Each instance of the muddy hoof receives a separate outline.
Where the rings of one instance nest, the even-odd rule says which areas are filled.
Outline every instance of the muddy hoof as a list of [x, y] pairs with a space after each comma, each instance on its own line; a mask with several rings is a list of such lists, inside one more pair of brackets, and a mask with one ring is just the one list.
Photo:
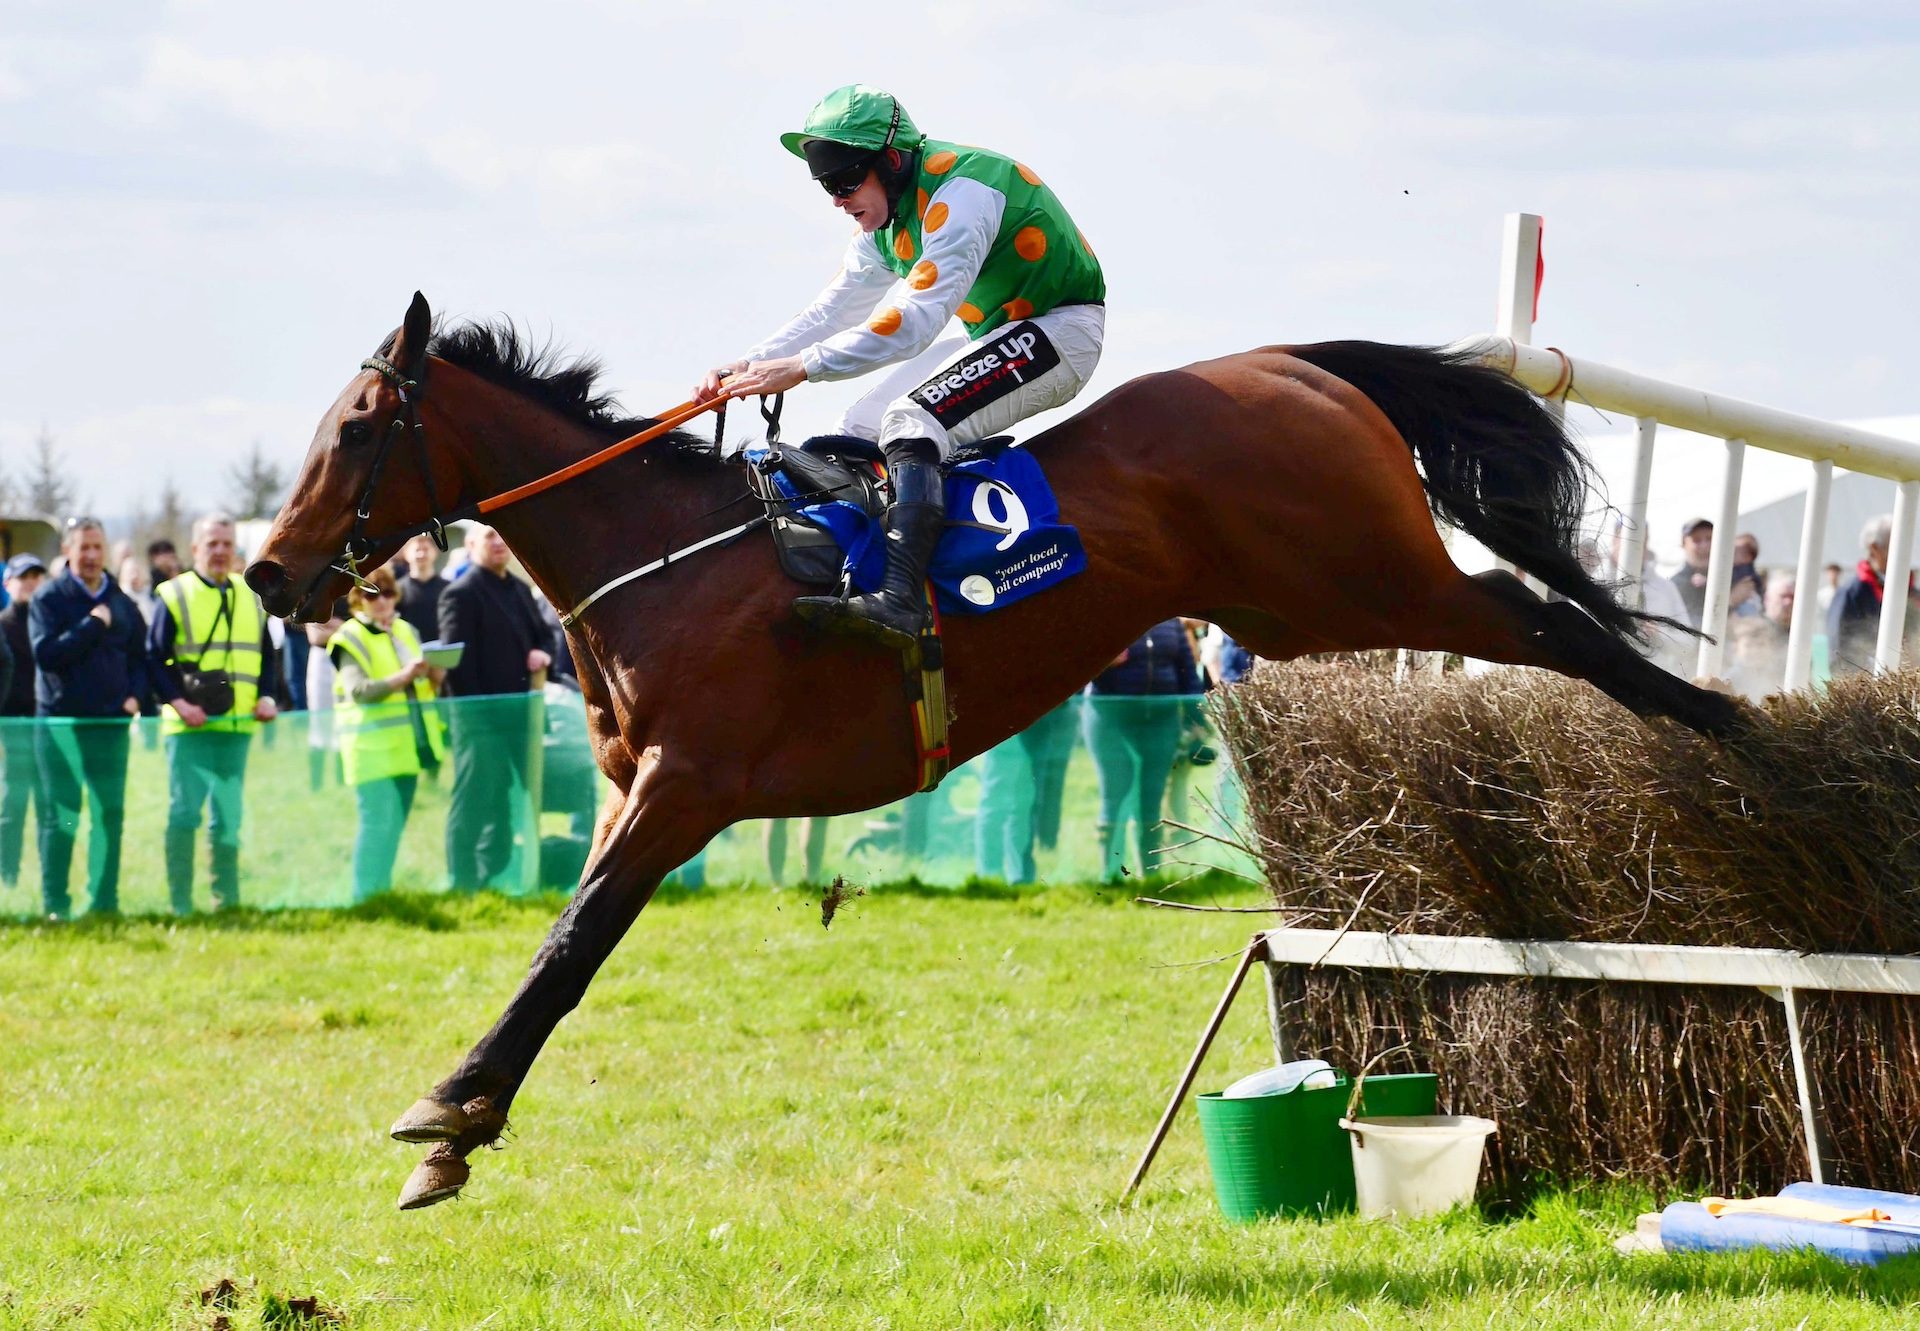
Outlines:
[[471, 1126], [470, 1118], [462, 1108], [422, 1098], [402, 1115], [389, 1130], [393, 1140], [410, 1143], [429, 1143], [455, 1140]]
[[442, 1147], [428, 1154], [415, 1169], [403, 1187], [398, 1199], [398, 1207], [402, 1210], [420, 1209], [457, 1196], [470, 1176], [469, 1164], [450, 1149]]

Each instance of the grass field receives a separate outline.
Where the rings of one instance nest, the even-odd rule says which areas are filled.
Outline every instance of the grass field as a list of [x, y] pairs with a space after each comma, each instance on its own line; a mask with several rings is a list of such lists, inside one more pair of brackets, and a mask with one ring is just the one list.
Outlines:
[[[510, 1149], [481, 1157], [463, 1201], [401, 1215], [392, 1199], [419, 1152], [384, 1140], [387, 1122], [446, 1071], [501, 1006], [557, 902], [399, 898], [351, 914], [289, 913], [212, 921], [0, 926], [0, 1065], [11, 1100], [0, 1120], [0, 1328], [291, 1327], [286, 1300], [313, 1296], [348, 1328], [821, 1327], [1880, 1327], [1920, 1325], [1920, 1262], [1860, 1273], [1809, 1255], [1621, 1259], [1609, 1246], [1648, 1200], [1629, 1191], [1544, 1196], [1527, 1215], [1497, 1221], [1468, 1213], [1405, 1225], [1345, 1221], [1230, 1227], [1218, 1218], [1190, 1109], [1135, 1206], [1114, 1199], [1226, 974], [1197, 962], [1235, 950], [1259, 917], [1172, 915], [1127, 905], [1125, 891], [1057, 888], [1020, 893], [875, 890], [822, 929], [813, 900], [797, 892], [717, 891], [659, 899], [551, 1045], [518, 1103]], [[1262, 1006], [1249, 995], [1216, 1048], [1202, 1085], [1214, 1088], [1267, 1060]], [[198, 1292], [233, 1280], [232, 1307], [203, 1308]]]

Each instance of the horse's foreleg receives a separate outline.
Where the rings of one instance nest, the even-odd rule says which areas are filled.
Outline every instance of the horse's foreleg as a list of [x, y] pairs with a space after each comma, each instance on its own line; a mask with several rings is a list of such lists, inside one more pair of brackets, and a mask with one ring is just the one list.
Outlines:
[[428, 1205], [456, 1194], [467, 1179], [466, 1155], [500, 1136], [514, 1096], [558, 1022], [577, 1005], [595, 973], [637, 917], [664, 875], [694, 855], [731, 819], [721, 800], [690, 771], [673, 770], [652, 755], [643, 760], [627, 797], [605, 830], [582, 884], [533, 959], [530, 970], [499, 1019], [450, 1076], [396, 1122], [391, 1135], [402, 1141], [439, 1143], [411, 1176], [399, 1199], [403, 1210]]

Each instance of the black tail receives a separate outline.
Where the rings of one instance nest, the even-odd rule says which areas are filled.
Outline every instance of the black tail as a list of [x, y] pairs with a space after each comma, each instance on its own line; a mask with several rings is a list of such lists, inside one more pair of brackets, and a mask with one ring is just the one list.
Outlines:
[[1639, 640], [1646, 624], [1659, 623], [1692, 632], [1686, 625], [1628, 609], [1581, 566], [1575, 549], [1593, 469], [1559, 422], [1529, 391], [1496, 370], [1476, 364], [1473, 352], [1357, 341], [1339, 341], [1286, 348], [1288, 353], [1346, 381], [1374, 402], [1411, 447], [1419, 462], [1434, 515], [1470, 534], [1498, 556], [1508, 560], [1580, 606], [1615, 638]]

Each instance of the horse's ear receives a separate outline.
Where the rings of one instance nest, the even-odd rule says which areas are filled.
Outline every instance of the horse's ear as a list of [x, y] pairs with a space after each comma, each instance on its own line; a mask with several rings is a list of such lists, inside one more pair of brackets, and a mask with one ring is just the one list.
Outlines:
[[392, 359], [409, 377], [417, 379], [424, 366], [431, 333], [432, 315], [428, 302], [422, 293], [416, 291], [405, 317]]

